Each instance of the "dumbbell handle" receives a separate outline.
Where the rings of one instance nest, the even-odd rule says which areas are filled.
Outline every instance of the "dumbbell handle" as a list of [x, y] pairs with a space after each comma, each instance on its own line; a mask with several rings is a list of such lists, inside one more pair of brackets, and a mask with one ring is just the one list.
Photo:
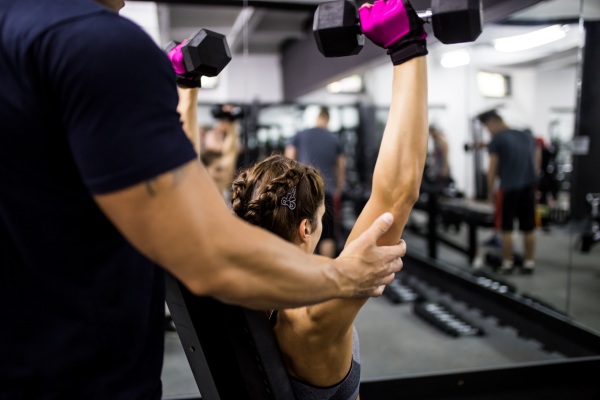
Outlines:
[[[426, 22], [430, 22], [433, 15], [433, 13], [431, 9], [425, 9], [427, 10], [416, 11], [418, 17], [425, 21]], [[356, 26], [358, 33], [362, 34], [362, 31], [360, 25], [360, 20], [358, 20]]]
[[[431, 22], [430, 21], [433, 15], [432, 9], [428, 9], [419, 11], [416, 11], [418, 17], [427, 22]], [[362, 30], [360, 26], [360, 21], [358, 18], [356, 26], [358, 33], [362, 34]]]
[[433, 13], [431, 9], [427, 9], [422, 11], [417, 11], [417, 15], [420, 16], [418, 17], [424, 20], [430, 20], [433, 15]]

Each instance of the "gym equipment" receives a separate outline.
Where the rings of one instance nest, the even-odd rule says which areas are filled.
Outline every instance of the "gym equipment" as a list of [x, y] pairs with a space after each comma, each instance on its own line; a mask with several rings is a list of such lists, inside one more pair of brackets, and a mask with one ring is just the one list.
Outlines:
[[218, 120], [224, 120], [233, 121], [243, 117], [244, 115], [243, 108], [239, 106], [235, 106], [227, 107], [221, 104], [215, 104], [211, 109], [211, 113], [214, 118]]
[[468, 152], [481, 149], [485, 149], [487, 147], [487, 143], [465, 143], [463, 147], [465, 152]]
[[[361, 400], [394, 400], [401, 398], [439, 400], [451, 397], [457, 400], [503, 398], [566, 398], [573, 397], [589, 399], [598, 398], [600, 391], [597, 381], [597, 371], [600, 366], [600, 336], [561, 313], [513, 292], [493, 291], [483, 285], [472, 275], [455, 267], [412, 253], [404, 256], [403, 281], [437, 302], [485, 328], [487, 335], [480, 337], [470, 336], [469, 340], [493, 340], [495, 330], [509, 329], [514, 332], [507, 344], [517, 346], [536, 345], [543, 351], [561, 354], [561, 358], [533, 363], [437, 372], [412, 375], [388, 376], [384, 379], [372, 378], [361, 380]], [[253, 311], [223, 304], [213, 299], [193, 296], [171, 276], [167, 278], [167, 301], [177, 327], [179, 336], [202, 396], [185, 395], [177, 398], [191, 400], [287, 400], [294, 399], [283, 363], [265, 312]], [[450, 351], [448, 357], [461, 356]]]
[[[219, 33], [205, 29], [201, 29], [186, 39], [185, 43], [181, 48], [186, 72], [182, 75], [178, 75], [177, 84], [183, 87], [199, 87], [201, 76], [213, 77], [218, 75], [232, 59], [231, 53], [225, 36]], [[164, 50], [168, 53], [181, 43], [172, 40]]]
[[399, 279], [394, 279], [391, 283], [386, 286], [384, 290], [383, 295], [389, 299], [393, 304], [408, 303], [416, 300], [421, 296], [414, 289], [407, 285], [401, 283]]
[[[326, 57], [338, 57], [358, 54], [364, 45], [365, 38], [360, 25], [356, 5], [349, 0], [337, 0], [320, 4], [315, 11], [313, 26], [313, 31], [319, 51]], [[434, 36], [444, 44], [450, 44], [475, 41], [482, 31], [482, 9], [481, 0], [433, 0], [431, 9], [416, 12], [420, 18], [432, 23]]]
[[417, 315], [445, 333], [453, 337], [466, 336], [480, 336], [484, 335], [483, 329], [474, 325], [473, 323], [467, 320], [452, 309], [451, 306], [441, 302], [423, 301], [419, 301], [414, 304], [413, 312]]
[[[431, 258], [437, 258], [438, 243], [444, 244], [466, 255], [470, 264], [474, 260], [479, 246], [478, 231], [480, 227], [490, 228], [494, 226], [494, 213], [493, 206], [488, 203], [473, 201], [463, 198], [446, 198], [442, 190], [422, 182], [421, 189], [421, 194], [413, 209], [425, 211], [428, 215], [426, 232], [414, 232], [426, 237], [428, 244], [428, 253]], [[461, 244], [452, 238], [438, 233], [438, 225], [440, 221], [447, 226], [460, 226], [464, 223], [468, 228], [468, 245]]]
[[476, 271], [471, 274], [476, 278], [477, 283], [486, 288], [495, 291], [499, 293], [516, 293], [517, 290], [515, 285], [499, 278], [495, 275], [487, 273], [483, 271]]
[[[539, 303], [535, 303], [514, 292], [493, 291], [478, 282], [478, 278], [459, 268], [420, 256], [410, 252], [404, 258], [404, 267], [401, 273], [407, 283], [414, 287], [421, 287], [425, 295], [443, 306], [447, 306], [485, 329], [486, 336], [466, 336], [469, 341], [492, 342], [495, 334], [505, 329], [515, 333], [511, 346], [526, 346], [530, 344], [551, 353], [555, 352], [564, 355], [564, 359], [532, 363], [533, 370], [525, 365], [515, 365], [478, 369], [462, 370], [455, 372], [417, 374], [415, 378], [404, 376], [365, 379], [361, 384], [361, 399], [394, 400], [401, 398], [428, 400], [453, 398], [458, 400], [504, 398], [508, 399], [551, 398], [568, 398], [571, 391], [582, 389], [582, 398], [592, 398], [600, 393], [600, 388], [597, 383], [597, 374], [585, 372], [580, 361], [571, 357], [585, 357], [581, 351], [588, 348], [600, 364], [600, 337], [595, 333], [575, 323], [568, 317]], [[564, 373], [585, 381], [569, 388], [553, 380], [561, 378], [557, 373], [561, 365], [565, 367]], [[458, 357], [462, 355], [449, 350], [448, 357]], [[548, 378], [547, 373], [553, 374], [555, 378]]]
[[222, 303], [212, 298], [193, 295], [184, 285], [168, 273], [166, 279], [166, 300], [176, 326], [178, 334], [203, 400], [234, 400], [241, 399], [256, 400], [295, 399], [287, 373], [266, 312], [246, 309]]

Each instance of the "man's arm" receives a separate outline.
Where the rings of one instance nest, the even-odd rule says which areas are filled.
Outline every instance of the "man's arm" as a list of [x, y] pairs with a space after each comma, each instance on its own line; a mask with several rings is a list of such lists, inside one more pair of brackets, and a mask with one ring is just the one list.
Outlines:
[[441, 177], [450, 177], [449, 153], [448, 142], [445, 137], [440, 134], [438, 139], [439, 143], [438, 143], [443, 160], [443, 164], [440, 173]]
[[534, 162], [536, 177], [539, 177], [542, 172], [542, 145], [536, 145], [534, 151]]
[[336, 163], [336, 192], [339, 196], [342, 194], [345, 186], [346, 180], [346, 157], [343, 153], [337, 156]]
[[261, 229], [245, 223], [230, 213], [205, 169], [195, 160], [178, 169], [120, 191], [94, 196], [99, 206], [128, 240], [145, 255], [174, 274], [195, 294], [212, 296], [222, 301], [258, 309], [293, 307], [310, 304], [334, 297], [348, 297], [360, 295], [380, 295], [383, 289], [382, 285], [389, 283], [401, 266], [400, 257], [404, 254], [405, 246], [376, 247], [375, 242], [391, 223], [380, 219], [358, 243], [335, 260], [304, 253], [297, 247]]
[[495, 197], [495, 185], [496, 179], [498, 172], [498, 155], [495, 153], [489, 153], [487, 177], [488, 200], [493, 202]]
[[296, 160], [297, 154], [297, 152], [296, 147], [291, 144], [289, 144], [285, 147], [284, 156], [290, 159]]

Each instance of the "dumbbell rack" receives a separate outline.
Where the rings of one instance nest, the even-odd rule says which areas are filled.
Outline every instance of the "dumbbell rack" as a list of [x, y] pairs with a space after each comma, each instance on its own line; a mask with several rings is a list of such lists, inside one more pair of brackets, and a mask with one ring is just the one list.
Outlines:
[[567, 398], [572, 397], [584, 399], [600, 398], [600, 386], [597, 382], [597, 374], [588, 368], [600, 368], [600, 335], [576, 323], [566, 316], [531, 297], [518, 294], [511, 287], [484, 275], [474, 275], [467, 271], [415, 253], [409, 253], [404, 259], [404, 268], [399, 274], [407, 285], [431, 297], [438, 303], [441, 296], [452, 299], [450, 306], [455, 302], [479, 310], [480, 314], [492, 317], [499, 325], [515, 330], [518, 337], [537, 342], [545, 351], [559, 353], [565, 356], [564, 360], [535, 362], [500, 367], [477, 368], [447, 373], [427, 373], [404, 376], [368, 379], [361, 381], [361, 400], [432, 399], [508, 399]]

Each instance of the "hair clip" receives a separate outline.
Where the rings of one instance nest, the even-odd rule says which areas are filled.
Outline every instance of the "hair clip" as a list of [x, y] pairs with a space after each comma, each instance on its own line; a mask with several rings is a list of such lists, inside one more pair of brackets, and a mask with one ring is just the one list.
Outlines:
[[296, 192], [296, 188], [294, 187], [288, 194], [281, 199], [281, 204], [288, 207], [290, 210], [294, 210], [296, 207], [296, 198], [295, 196]]

